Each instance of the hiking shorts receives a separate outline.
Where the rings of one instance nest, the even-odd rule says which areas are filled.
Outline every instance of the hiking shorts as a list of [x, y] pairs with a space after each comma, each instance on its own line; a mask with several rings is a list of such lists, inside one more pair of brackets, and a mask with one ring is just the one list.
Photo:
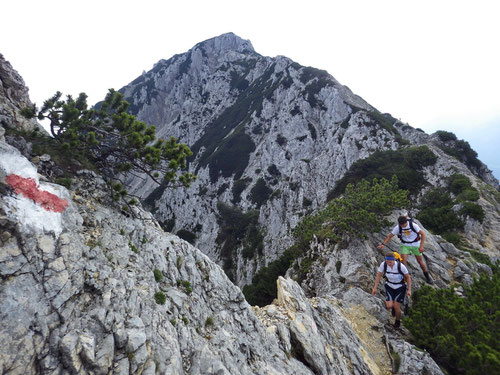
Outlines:
[[419, 247], [417, 246], [413, 246], [401, 245], [401, 254], [412, 254], [417, 256], [421, 256], [423, 254], [419, 251]]
[[385, 284], [386, 296], [386, 301], [394, 301], [400, 303], [404, 303], [405, 296], [406, 294], [407, 286], [405, 283], [402, 287], [395, 289], [394, 289]]

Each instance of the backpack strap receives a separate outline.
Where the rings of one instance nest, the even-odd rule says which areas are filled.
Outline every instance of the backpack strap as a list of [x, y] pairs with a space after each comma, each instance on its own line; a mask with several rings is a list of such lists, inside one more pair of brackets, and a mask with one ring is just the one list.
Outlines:
[[[406, 284], [406, 282], [404, 280], [404, 274], [402, 271], [401, 267], [401, 263], [400, 261], [396, 261], [397, 263], [397, 267], [398, 273], [402, 275], [403, 277], [403, 279], [399, 282], [391, 282], [389, 283], [396, 284]], [[387, 282], [389, 282], [386, 276], [387, 270], [387, 264], [385, 261], [384, 264], [383, 276]], [[393, 273], [395, 272], [391, 272], [389, 273]]]
[[413, 219], [409, 217], [408, 221], [411, 232], [412, 231], [417, 234], [417, 236], [415, 240], [411, 241], [405, 241], [403, 238], [402, 234], [402, 230], [401, 226], [397, 226], [399, 227], [399, 233], [398, 237], [402, 243], [413, 243], [421, 240], [421, 236], [420, 235], [415, 229], [413, 223]]

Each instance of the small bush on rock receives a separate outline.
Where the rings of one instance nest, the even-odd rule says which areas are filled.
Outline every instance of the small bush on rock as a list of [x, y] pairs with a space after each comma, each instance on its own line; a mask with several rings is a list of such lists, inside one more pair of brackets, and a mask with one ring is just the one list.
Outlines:
[[165, 294], [161, 292], [156, 292], [158, 293], [155, 293], [154, 297], [157, 304], [164, 305], [166, 302], [166, 298]]

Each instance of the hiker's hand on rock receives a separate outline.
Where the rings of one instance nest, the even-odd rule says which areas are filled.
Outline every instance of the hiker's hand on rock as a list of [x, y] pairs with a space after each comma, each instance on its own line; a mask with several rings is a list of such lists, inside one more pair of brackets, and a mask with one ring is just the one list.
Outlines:
[[381, 244], [377, 246], [378, 249], [382, 249], [384, 246], [385, 245]]
[[375, 295], [377, 291], [377, 288], [373, 288], [372, 293], [371, 291], [371, 295]]

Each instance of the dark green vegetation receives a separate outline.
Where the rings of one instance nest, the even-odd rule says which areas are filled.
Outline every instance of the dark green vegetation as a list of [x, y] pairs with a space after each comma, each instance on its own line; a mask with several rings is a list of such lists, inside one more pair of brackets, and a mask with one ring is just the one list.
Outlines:
[[328, 195], [328, 201], [343, 193], [347, 185], [358, 181], [364, 179], [371, 181], [375, 178], [379, 178], [391, 179], [394, 174], [398, 179], [398, 185], [400, 189], [407, 190], [413, 195], [417, 194], [423, 186], [427, 184], [422, 171], [423, 167], [435, 164], [437, 157], [428, 147], [424, 146], [403, 148], [397, 150], [377, 151], [367, 158], [356, 161]]
[[[255, 150], [255, 145], [251, 139], [245, 132], [245, 127], [250, 121], [253, 114], [260, 116], [264, 99], [270, 99], [283, 78], [283, 72], [277, 74], [277, 78], [273, 82], [272, 75], [274, 71], [274, 64], [267, 68], [263, 75], [244, 88], [239, 84], [241, 90], [234, 104], [228, 108], [217, 118], [208, 124], [203, 135], [192, 147], [194, 154], [198, 153], [202, 147], [206, 148], [199, 158], [199, 167], [209, 166], [211, 182], [215, 182], [219, 176], [228, 177], [234, 175], [234, 179], [239, 179], [248, 164], [249, 154]], [[233, 83], [237, 82], [236, 75], [233, 74]]]
[[425, 286], [414, 293], [413, 298], [413, 305], [408, 318], [404, 319], [404, 324], [411, 332], [415, 341], [416, 345], [427, 350], [438, 364], [442, 366], [451, 374], [466, 374], [473, 375], [500, 374], [500, 308], [500, 277], [497, 269], [492, 278], [483, 275], [471, 285], [465, 287], [464, 297], [457, 296], [452, 288], [446, 289], [435, 289]]
[[254, 277], [251, 284], [244, 287], [243, 291], [249, 303], [261, 306], [271, 303], [276, 296], [276, 281], [278, 277], [283, 275], [294, 263], [296, 259], [301, 258], [301, 266], [297, 271], [299, 282], [303, 279], [316, 259], [308, 255], [309, 245], [315, 235], [321, 241], [330, 240], [332, 245], [356, 237], [365, 237], [368, 229], [374, 232], [378, 231], [389, 224], [384, 217], [394, 209], [407, 206], [407, 191], [399, 189], [397, 179], [393, 178], [390, 182], [386, 179], [374, 180], [370, 183], [365, 180], [359, 181], [357, 185], [349, 184], [346, 188], [343, 196], [331, 200], [326, 207], [313, 215], [307, 216], [297, 225], [293, 232], [295, 243], [291, 248], [287, 249], [281, 257], [260, 270]]
[[64, 150], [71, 152], [72, 159], [87, 159], [95, 166], [111, 187], [114, 200], [125, 202], [124, 210], [137, 201], [133, 198], [127, 200], [128, 194], [124, 188], [120, 176], [125, 173], [145, 174], [158, 184], [162, 183], [171, 186], [188, 186], [196, 177], [189, 173], [177, 174], [178, 170], [186, 167], [186, 158], [192, 153], [187, 146], [179, 143], [172, 137], [167, 141], [156, 138], [154, 126], [149, 126], [127, 113], [128, 103], [124, 101], [121, 93], [111, 90], [97, 109], [87, 109], [86, 94], [81, 93], [76, 100], [70, 96], [64, 101], [60, 92], [44, 102], [43, 106], [38, 110], [35, 106], [23, 109], [23, 115], [30, 119], [36, 117], [40, 120], [49, 119], [53, 141]]
[[194, 244], [196, 240], [196, 235], [192, 232], [188, 230], [184, 229], [181, 229], [175, 234], [182, 239], [183, 239], [191, 244], [195, 245]]
[[163, 276], [160, 270], [156, 268], [155, 268], [153, 272], [154, 273], [154, 277], [156, 282], [161, 282], [163, 280]]
[[241, 200], [241, 194], [251, 182], [251, 178], [244, 178], [235, 181], [232, 188], [232, 195], [233, 193], [232, 203], [235, 204], [239, 203]]
[[366, 125], [374, 126], [378, 125], [393, 134], [397, 142], [402, 145], [408, 144], [408, 141], [404, 140], [394, 126], [394, 124], [398, 121], [388, 113], [382, 113], [376, 110], [375, 111], [367, 112], [368, 117], [373, 121]]
[[477, 157], [477, 153], [472, 149], [469, 143], [463, 140], [458, 140], [455, 134], [450, 132], [442, 131], [437, 131], [436, 133], [441, 141], [440, 148], [448, 154], [454, 157], [469, 167], [472, 171], [477, 172], [482, 164]]
[[266, 184], [266, 183], [263, 178], [259, 178], [256, 183], [252, 188], [250, 192], [250, 200], [254, 203], [256, 204], [257, 208], [258, 208], [268, 200], [272, 193], [272, 191]]
[[470, 180], [465, 176], [461, 174], [453, 174], [449, 179], [448, 183], [446, 188], [435, 188], [427, 192], [422, 198], [420, 205], [420, 211], [416, 216], [428, 230], [441, 235], [448, 241], [458, 245], [460, 244], [460, 237], [456, 232], [462, 230], [465, 224], [464, 219], [468, 217], [482, 222], [485, 215], [484, 211], [481, 206], [473, 202], [479, 199], [479, 192], [472, 185]]
[[156, 292], [154, 296], [156, 304], [164, 305], [166, 302], [166, 297], [164, 293], [162, 292]]
[[259, 211], [255, 210], [251, 210], [245, 213], [239, 208], [219, 202], [217, 206], [219, 213], [218, 222], [220, 226], [220, 231], [216, 240], [217, 243], [222, 246], [220, 254], [223, 260], [223, 268], [230, 279], [233, 279], [232, 273], [233, 267], [233, 252], [243, 244], [243, 249], [242, 254], [244, 258], [252, 258], [258, 254], [262, 255], [263, 247], [263, 235], [260, 230], [258, 224]]
[[[301, 94], [302, 94], [309, 103], [312, 108], [319, 107], [325, 109], [324, 105], [317, 97], [322, 88], [330, 86], [333, 86], [333, 82], [328, 72], [314, 68], [310, 67], [303, 67], [300, 78], [301, 82], [305, 85], [304, 90]], [[313, 139], [315, 139], [315, 133], [312, 133]]]

